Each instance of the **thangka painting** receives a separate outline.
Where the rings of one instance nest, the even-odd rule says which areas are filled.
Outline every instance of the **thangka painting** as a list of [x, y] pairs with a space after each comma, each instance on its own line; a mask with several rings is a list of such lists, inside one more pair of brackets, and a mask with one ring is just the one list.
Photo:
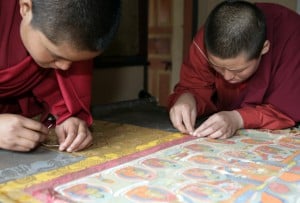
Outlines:
[[266, 131], [240, 130], [238, 135], [226, 140], [210, 139], [205, 138], [191, 139], [187, 141], [110, 168], [87, 175], [75, 180], [58, 185], [52, 189], [56, 199], [68, 202], [167, 202], [234, 202], [238, 203], [243, 202], [300, 202], [300, 158], [299, 154], [300, 144], [300, 137], [280, 132], [271, 134]]

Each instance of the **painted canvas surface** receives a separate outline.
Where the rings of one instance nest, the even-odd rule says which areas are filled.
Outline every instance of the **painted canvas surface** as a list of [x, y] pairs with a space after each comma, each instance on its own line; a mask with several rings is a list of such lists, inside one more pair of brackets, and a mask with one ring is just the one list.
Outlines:
[[54, 189], [56, 198], [66, 202], [190, 202], [284, 202], [300, 202], [300, 154], [300, 137], [280, 131], [270, 133], [266, 131], [241, 130], [237, 136], [227, 140], [220, 140], [203, 138], [190, 140], [136, 159], [120, 165], [90, 174], [75, 180], [58, 185]]

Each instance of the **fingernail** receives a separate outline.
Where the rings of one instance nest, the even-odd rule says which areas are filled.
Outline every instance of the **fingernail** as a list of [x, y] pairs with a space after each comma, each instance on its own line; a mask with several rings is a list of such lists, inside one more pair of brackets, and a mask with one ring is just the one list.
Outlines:
[[199, 137], [199, 134], [195, 133], [193, 133], [193, 136], [198, 137]]
[[60, 145], [59, 149], [60, 151], [64, 151], [65, 150], [65, 146], [61, 145]]

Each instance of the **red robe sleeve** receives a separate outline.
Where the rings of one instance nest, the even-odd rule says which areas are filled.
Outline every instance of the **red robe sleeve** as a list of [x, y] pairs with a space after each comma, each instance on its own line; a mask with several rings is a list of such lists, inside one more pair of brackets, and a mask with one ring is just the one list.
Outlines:
[[90, 61], [85, 61], [74, 63], [72, 67], [69, 71], [56, 71], [57, 80], [64, 100], [69, 113], [61, 117], [60, 119], [63, 120], [71, 115], [75, 115], [81, 119], [86, 121], [88, 125], [91, 125], [93, 121], [92, 116], [90, 111], [91, 95], [92, 70], [93, 65], [92, 60], [88, 60]]
[[88, 125], [91, 125], [93, 121], [90, 110], [91, 92], [92, 62], [91, 60], [85, 61], [73, 63], [70, 69], [66, 71], [59, 70], [51, 71], [47, 77], [37, 86], [33, 90], [34, 94], [40, 102], [44, 103], [44, 106], [46, 106], [51, 114], [53, 114], [57, 119], [57, 124], [59, 124], [68, 118], [72, 116], [78, 117], [87, 122]]
[[269, 129], [273, 130], [286, 128], [291, 127], [295, 125], [295, 123], [291, 118], [279, 111], [275, 109], [276, 108], [269, 104], [265, 104], [267, 105], [258, 105], [254, 107], [252, 106], [247, 106], [237, 110], [239, 112], [243, 119], [244, 124], [244, 128], [254, 128]]
[[183, 63], [181, 67], [180, 76], [180, 82], [175, 86], [174, 91], [170, 96], [168, 106], [170, 109], [174, 104], [179, 96], [186, 92], [191, 93], [196, 99], [198, 115], [209, 114], [216, 111], [217, 109], [215, 105], [211, 99], [213, 94], [215, 90], [214, 79], [214, 71], [208, 67], [208, 64], [206, 59], [204, 53], [201, 53], [203, 49], [203, 43], [201, 43], [203, 40], [203, 29], [197, 35], [190, 48], [188, 56], [185, 58]]

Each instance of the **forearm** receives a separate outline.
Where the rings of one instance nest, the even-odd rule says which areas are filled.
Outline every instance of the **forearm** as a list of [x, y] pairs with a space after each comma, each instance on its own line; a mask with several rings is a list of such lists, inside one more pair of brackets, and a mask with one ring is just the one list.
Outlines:
[[269, 105], [261, 105], [250, 107], [250, 106], [242, 108], [237, 110], [240, 114], [243, 120], [244, 126], [244, 128], [252, 128], [269, 129], [273, 130], [286, 128], [291, 127], [295, 125], [295, 121], [286, 115], [274, 108], [272, 105], [268, 104]]
[[32, 90], [35, 97], [41, 102], [42, 102], [47, 110], [56, 117], [57, 124], [61, 123], [70, 117], [77, 117], [86, 122], [89, 127], [93, 121], [90, 109], [91, 87], [91, 66], [88, 62], [82, 62], [78, 65], [74, 64], [71, 70], [65, 71], [64, 72], [58, 71], [54, 71], [50, 74], [36, 87]]

